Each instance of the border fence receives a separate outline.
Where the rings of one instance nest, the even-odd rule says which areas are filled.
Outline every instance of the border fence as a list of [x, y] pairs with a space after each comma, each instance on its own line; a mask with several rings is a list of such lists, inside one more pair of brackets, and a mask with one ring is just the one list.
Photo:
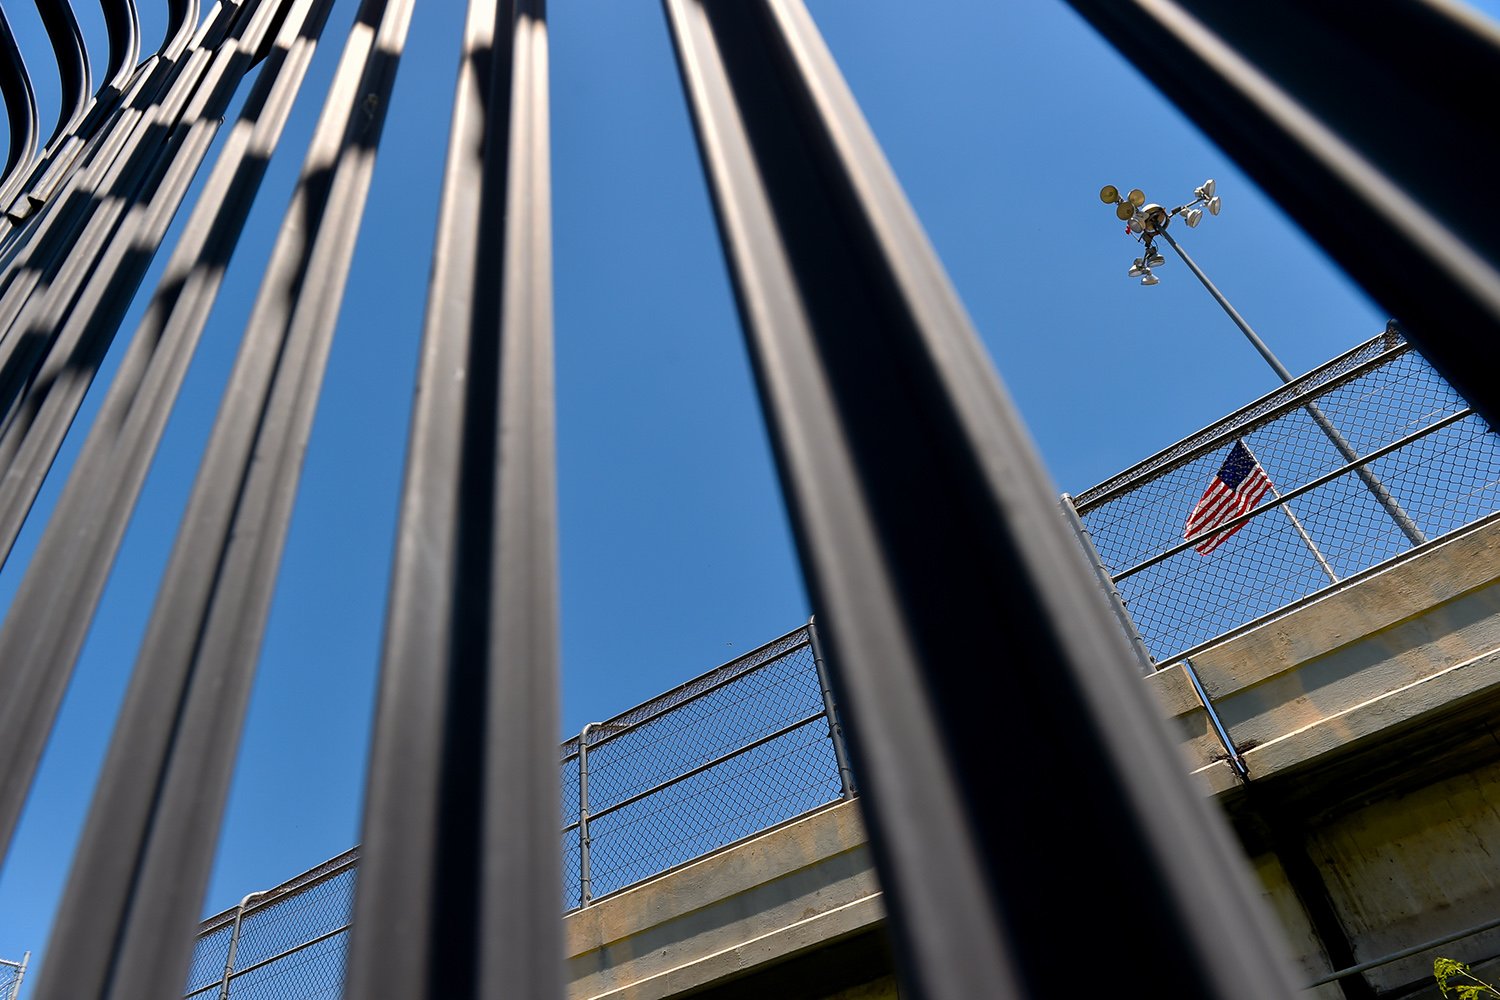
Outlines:
[[[560, 747], [565, 910], [581, 906], [854, 793], [814, 625], [810, 623], [602, 723], [592, 723]], [[184, 992], [185, 1000], [331, 1000], [341, 996], [359, 855], [357, 847], [202, 923]]]
[[[1500, 438], [1394, 327], [1101, 484], [1063, 502], [1072, 505], [1098, 560], [1095, 568], [1110, 579], [1138, 634], [1138, 646], [1157, 666], [1183, 658], [1220, 637], [1500, 510]], [[1190, 539], [1184, 536], [1187, 519], [1237, 442], [1244, 444], [1270, 480], [1270, 488], [1254, 508]], [[1205, 540], [1220, 542], [1207, 555], [1197, 551]]]

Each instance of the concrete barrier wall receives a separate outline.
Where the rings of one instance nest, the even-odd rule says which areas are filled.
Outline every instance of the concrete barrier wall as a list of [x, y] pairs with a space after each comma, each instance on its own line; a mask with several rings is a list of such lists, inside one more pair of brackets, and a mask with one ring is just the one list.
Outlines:
[[[1192, 659], [1207, 694], [1243, 756], [1253, 781], [1313, 764], [1320, 756], [1353, 747], [1364, 739], [1384, 739], [1392, 728], [1451, 710], [1455, 703], [1500, 694], [1500, 672], [1494, 668], [1500, 653], [1500, 522], [1487, 520], [1375, 574], [1211, 648]], [[1193, 770], [1211, 793], [1223, 793], [1237, 781], [1182, 664], [1176, 664], [1147, 679]]]
[[[747, 974], [882, 928], [884, 911], [856, 801], [837, 804], [700, 859], [660, 877], [598, 901], [565, 917], [569, 995], [576, 1000], [655, 1000], [731, 982]], [[827, 995], [854, 998], [895, 996], [888, 964], [838, 970], [841, 985]]]

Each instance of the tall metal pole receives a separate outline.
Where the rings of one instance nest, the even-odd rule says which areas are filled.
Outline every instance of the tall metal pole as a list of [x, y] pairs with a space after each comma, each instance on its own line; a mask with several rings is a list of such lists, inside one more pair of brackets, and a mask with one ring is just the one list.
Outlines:
[[[1157, 232], [1178, 255], [1260, 354], [1284, 384], [1292, 382], [1293, 376], [1195, 262], [1164, 228]], [[1414, 547], [1425, 543], [1427, 538], [1369, 467], [1359, 466], [1356, 472], [1387, 513]], [[1316, 404], [1310, 401], [1305, 407], [1310, 416], [1347, 462], [1355, 462], [1360, 456]]]

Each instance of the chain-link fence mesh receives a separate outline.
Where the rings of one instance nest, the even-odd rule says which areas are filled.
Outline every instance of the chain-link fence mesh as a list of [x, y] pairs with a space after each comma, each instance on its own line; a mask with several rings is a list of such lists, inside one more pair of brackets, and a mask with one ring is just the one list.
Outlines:
[[[584, 732], [587, 740], [571, 739], [560, 747], [564, 911], [585, 903], [584, 880], [589, 879], [588, 901], [625, 887], [840, 798], [843, 790], [810, 628], [804, 627]], [[247, 902], [240, 920], [238, 906], [202, 924], [185, 992], [186, 1000], [218, 1000], [229, 964], [228, 996], [236, 1000], [335, 1000], [341, 994], [358, 859], [357, 848]]]
[[[1400, 335], [1387, 332], [1078, 497], [1074, 502], [1150, 653], [1160, 663], [1413, 548], [1423, 537], [1429, 541], [1500, 510], [1500, 439]], [[1248, 447], [1273, 484], [1242, 528], [1205, 556], [1183, 538], [1186, 521], [1237, 440]]]
[[5, 960], [0, 960], [0, 1000], [11, 1000], [22, 978], [24, 967], [22, 963]]
[[[229, 964], [229, 996], [241, 1000], [336, 1000], [341, 995], [348, 930], [351, 921], [358, 851], [350, 851], [313, 869], [261, 897], [251, 898], [238, 921], [239, 906], [207, 921], [200, 930], [185, 990], [187, 1000], [215, 1000], [222, 995], [226, 969]], [[231, 944], [234, 948], [233, 961], [229, 962]]]

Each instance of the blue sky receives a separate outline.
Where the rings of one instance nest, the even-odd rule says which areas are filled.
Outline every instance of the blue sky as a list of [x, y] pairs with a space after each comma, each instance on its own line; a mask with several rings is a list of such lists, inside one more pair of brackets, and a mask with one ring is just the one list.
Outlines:
[[[1064, 4], [971, 0], [808, 0], [811, 8], [1029, 427], [1059, 490], [1078, 492], [1270, 389], [1276, 380], [1180, 262], [1169, 258], [1157, 287], [1143, 288], [1124, 274], [1138, 248], [1095, 194], [1104, 183], [1143, 188], [1151, 200], [1176, 205], [1207, 177], [1217, 178], [1225, 212], [1179, 238], [1294, 373], [1305, 370], [1381, 330], [1387, 317]], [[662, 13], [657, 2], [552, 2], [551, 29], [564, 690], [561, 738], [799, 625], [810, 613], [790, 542]], [[244, 892], [272, 885], [354, 844], [405, 436], [463, 4], [453, 0], [421, 0], [414, 18], [307, 462], [205, 913], [232, 906]], [[340, 0], [240, 248], [110, 584], [0, 884], [0, 958], [41, 951], [110, 727], [257, 283], [357, 0]], [[7, 4], [49, 120], [57, 105], [43, 38], [29, 3]], [[0, 602], [9, 599], [82, 435], [75, 432], [0, 583]], [[142, 0], [148, 46], [163, 30], [160, 0]], [[98, 63], [105, 37], [96, 10], [79, 10]], [[146, 300], [142, 295], [96, 388], [101, 390]]]

